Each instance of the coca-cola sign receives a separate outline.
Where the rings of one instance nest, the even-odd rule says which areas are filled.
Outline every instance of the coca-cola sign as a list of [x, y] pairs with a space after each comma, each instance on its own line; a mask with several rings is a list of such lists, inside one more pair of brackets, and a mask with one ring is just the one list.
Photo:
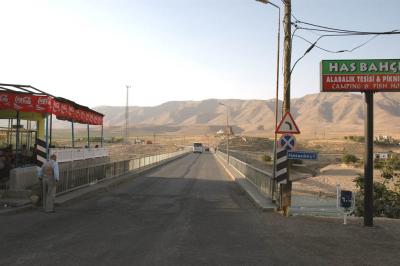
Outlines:
[[15, 96], [15, 103], [17, 104], [32, 105], [32, 100], [30, 96]]
[[62, 115], [66, 115], [68, 111], [68, 105], [66, 104], [61, 104], [61, 113]]
[[3, 104], [9, 104], [9, 98], [7, 94], [0, 94], [0, 102]]
[[60, 112], [61, 106], [60, 108], [60, 103], [56, 101], [54, 101], [53, 104], [53, 112], [57, 114]]
[[47, 97], [38, 97], [38, 104], [41, 105], [48, 105], [49, 103], [49, 98]]
[[22, 112], [34, 112], [44, 114], [53, 114], [62, 119], [71, 121], [75, 121], [81, 123], [86, 123], [94, 125], [101, 125], [103, 121], [102, 115], [96, 113], [88, 109], [80, 108], [68, 103], [62, 103], [50, 96], [36, 95], [32, 95], [23, 93], [5, 92], [0, 92], [0, 109], [11, 109], [16, 110]]

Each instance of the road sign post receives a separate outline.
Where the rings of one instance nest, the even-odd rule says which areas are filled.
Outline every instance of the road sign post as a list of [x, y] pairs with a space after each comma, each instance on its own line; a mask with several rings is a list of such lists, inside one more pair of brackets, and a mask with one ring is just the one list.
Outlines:
[[400, 91], [400, 59], [363, 59], [359, 60], [323, 60], [321, 63], [321, 92], [364, 92], [366, 105], [365, 128], [364, 183], [364, 226], [373, 226], [373, 128], [373, 94], [376, 92], [391, 92]]
[[355, 205], [355, 199], [352, 191], [346, 190], [341, 190], [340, 186], [338, 184], [337, 187], [337, 209], [341, 212], [343, 212], [344, 220], [343, 224], [347, 225], [347, 217], [350, 213], [354, 211]]
[[285, 211], [284, 207], [285, 205], [285, 201], [284, 203], [285, 198], [284, 195], [285, 191], [281, 188], [284, 188], [284, 186], [291, 182], [288, 180], [289, 176], [287, 154], [287, 150], [282, 148], [281, 148], [277, 150], [276, 157], [275, 182], [280, 186], [279, 195], [279, 209]]
[[277, 150], [277, 154], [276, 171], [276, 181], [278, 184], [281, 183], [286, 183], [287, 181], [288, 176], [287, 169], [288, 164], [287, 157], [287, 150], [283, 148]]
[[[287, 151], [294, 149], [295, 145], [295, 137], [291, 134], [300, 134], [300, 131], [295, 122], [290, 112], [288, 107], [285, 114], [274, 132], [277, 133], [284, 134], [279, 141], [280, 146], [284, 148]], [[290, 179], [290, 162], [287, 162], [287, 170], [286, 176], [287, 174], [286, 182], [280, 185], [280, 207], [284, 212], [285, 216], [289, 216], [289, 208], [291, 205], [291, 197], [292, 183]], [[291, 106], [289, 102], [287, 102], [287, 106]]]

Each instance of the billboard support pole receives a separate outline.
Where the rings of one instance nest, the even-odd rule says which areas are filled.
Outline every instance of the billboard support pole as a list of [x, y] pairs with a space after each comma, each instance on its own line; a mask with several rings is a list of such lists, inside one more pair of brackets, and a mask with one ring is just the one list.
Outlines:
[[75, 137], [74, 126], [74, 122], [72, 119], [71, 124], [71, 134], [72, 144], [72, 148], [75, 148]]
[[366, 111], [365, 122], [365, 140], [364, 179], [364, 225], [369, 227], [373, 226], [373, 128], [373, 92], [365, 92]]

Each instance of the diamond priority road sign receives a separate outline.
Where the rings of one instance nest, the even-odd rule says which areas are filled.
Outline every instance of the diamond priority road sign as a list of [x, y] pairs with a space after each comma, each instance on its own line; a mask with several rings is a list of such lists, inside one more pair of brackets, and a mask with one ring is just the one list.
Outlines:
[[400, 59], [367, 59], [363, 60], [321, 60], [321, 92], [361, 92], [374, 91], [378, 92], [387, 91], [400, 91]]
[[281, 148], [288, 150], [288, 151], [293, 150], [295, 149], [296, 141], [295, 137], [291, 134], [285, 134], [283, 135], [282, 135], [278, 142]]

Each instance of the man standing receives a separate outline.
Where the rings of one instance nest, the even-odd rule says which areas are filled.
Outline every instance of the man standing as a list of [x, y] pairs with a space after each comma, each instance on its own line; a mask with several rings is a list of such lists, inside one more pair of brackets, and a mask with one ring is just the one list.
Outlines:
[[44, 163], [41, 168], [40, 177], [42, 178], [43, 186], [43, 206], [46, 213], [54, 212], [54, 201], [56, 190], [56, 185], [59, 180], [59, 169], [58, 164], [56, 161], [56, 156], [57, 155], [53, 154], [50, 156], [50, 160]]

